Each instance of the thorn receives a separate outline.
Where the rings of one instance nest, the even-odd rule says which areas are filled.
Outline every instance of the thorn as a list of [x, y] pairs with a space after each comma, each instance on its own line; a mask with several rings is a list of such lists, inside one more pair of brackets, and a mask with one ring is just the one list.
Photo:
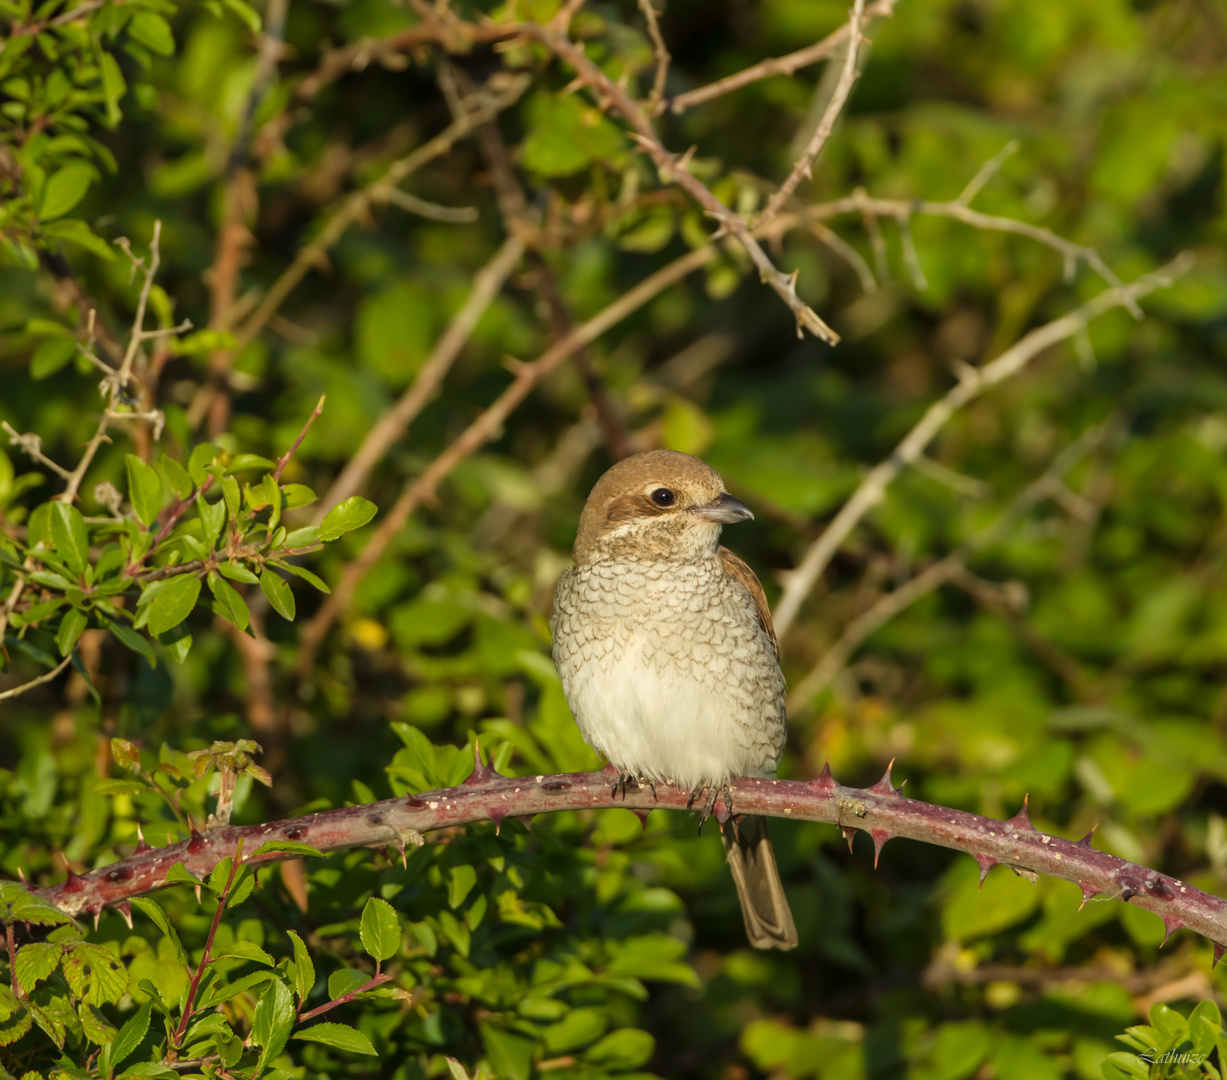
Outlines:
[[732, 819], [732, 814], [730, 809], [722, 797], [713, 807], [713, 814], [716, 818], [721, 829]]
[[874, 868], [877, 869], [880, 854], [885, 843], [891, 838], [889, 833], [885, 830], [881, 829], [871, 829], [870, 834], [874, 842]]
[[980, 877], [979, 888], [982, 890], [983, 885], [990, 869], [999, 861], [994, 857], [985, 853], [977, 853], [973, 855], [980, 868]]
[[97, 909], [92, 911], [95, 931], [98, 931], [102, 909], [101, 905]]
[[827, 759], [819, 776], [810, 781], [809, 785], [820, 790], [829, 790], [839, 786], [833, 778], [829, 762]]
[[689, 166], [698, 148], [698, 144], [694, 144], [679, 157], [676, 160], [673, 167], [676, 171], [688, 171]]
[[134, 854], [140, 854], [152, 849], [147, 842], [143, 834], [140, 823], [138, 821], [136, 828], [138, 839], [138, 843], [136, 848]]
[[532, 823], [532, 815], [524, 815], [516, 818], [530, 834], [533, 832]]
[[1227, 947], [1214, 941], [1214, 955], [1212, 969], [1217, 966], [1217, 965], [1227, 951]]
[[21, 883], [26, 884], [27, 880], [24, 871], [21, 867], [17, 867], [17, 874]]
[[1079, 911], [1092, 899], [1100, 893], [1095, 887], [1088, 883], [1078, 883], [1082, 891], [1083, 897], [1082, 901], [1079, 906]]
[[1083, 846], [1089, 848], [1093, 848], [1092, 839], [1098, 826], [1097, 822], [1084, 837], [1076, 843], [1080, 846]]
[[650, 810], [634, 810], [632, 811], [640, 820], [644, 836], [646, 834], [648, 818], [651, 811]]
[[1016, 829], [1035, 832], [1036, 831], [1030, 820], [1028, 810], [1028, 804], [1029, 796], [1025, 795], [1023, 804], [1019, 811], [1010, 819], [1005, 822], [1006, 825]]
[[85, 886], [80, 876], [72, 868], [65, 854], [61, 852], [60, 856], [64, 864], [67, 876], [64, 888], [65, 892], [79, 892], [84, 890]]
[[194, 890], [196, 899], [198, 906], [201, 902], [202, 893], [201, 890], [201, 886], [199, 883], [194, 886]]
[[196, 854], [203, 850], [206, 842], [204, 836], [196, 830], [194, 823], [191, 826], [191, 832], [187, 847], [187, 851], [191, 854]]
[[115, 905], [115, 908], [124, 919], [127, 925], [130, 930], [134, 928], [133, 920], [131, 912], [131, 905], [129, 901], [121, 901]]
[[500, 808], [496, 808], [489, 811], [489, 819], [495, 823], [496, 835], [500, 834], [502, 821], [509, 815], [507, 810]]
[[477, 784], [477, 785], [489, 783], [502, 777], [493, 767], [489, 767], [483, 764], [480, 750], [479, 739], [475, 737], [474, 742], [474, 768], [464, 786]]
[[878, 782], [866, 790], [880, 795], [889, 796], [897, 796], [898, 792], [893, 786], [891, 782], [891, 771], [895, 760], [893, 757], [888, 764], [884, 774]]
[[841, 829], [847, 841], [850, 853], [853, 851], [853, 842], [856, 835], [857, 831], [854, 827], [846, 826], [841, 826]]
[[426, 803], [413, 794], [410, 794], [405, 797], [406, 806], [411, 809], [418, 809], [426, 807]]
[[1185, 928], [1185, 924], [1176, 918], [1167, 916], [1161, 916], [1163, 922], [1165, 927], [1165, 935], [1159, 947], [1161, 948], [1166, 945], [1172, 933], [1176, 930]]

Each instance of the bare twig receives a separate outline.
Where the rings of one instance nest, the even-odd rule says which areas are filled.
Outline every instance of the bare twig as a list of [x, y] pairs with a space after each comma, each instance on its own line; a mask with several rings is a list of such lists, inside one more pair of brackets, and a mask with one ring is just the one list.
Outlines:
[[955, 412], [987, 390], [1021, 371], [1032, 359], [1051, 346], [1072, 336], [1090, 321], [1112, 308], [1136, 306], [1138, 299], [1159, 288], [1164, 288], [1190, 267], [1192, 259], [1182, 255], [1160, 270], [1146, 275], [1127, 286], [1107, 290], [1070, 313], [1028, 333], [998, 357], [980, 369], [964, 367], [959, 382], [929, 407], [922, 418], [887, 458], [872, 469], [819, 538], [810, 547], [788, 578], [773, 620], [781, 639], [795, 621], [801, 606], [837, 550], [864, 515], [881, 501], [887, 488], [903, 469], [915, 461]]
[[73, 661], [71, 652], [56, 667], [40, 676], [23, 684], [0, 693], [0, 701], [11, 699], [21, 695], [38, 686], [51, 681], [59, 675]]
[[[804, 212], [808, 219], [824, 220], [850, 213], [859, 213], [869, 222], [881, 217], [894, 218], [903, 230], [909, 218], [919, 215], [945, 217], [981, 230], [1013, 233], [1041, 243], [1062, 255], [1065, 262], [1065, 280], [1071, 281], [1078, 261], [1084, 262], [1114, 289], [1121, 290], [1124, 285], [1095, 249], [1069, 241], [1048, 229], [1010, 218], [987, 214], [968, 208], [962, 195], [956, 200], [947, 202], [884, 199], [871, 197], [861, 188], [841, 199], [812, 206]], [[914, 277], [918, 272], [923, 280], [913, 242], [909, 251], [910, 231], [903, 235], [905, 256]], [[1126, 290], [1121, 302], [1135, 318], [1141, 318], [1141, 310]]]
[[303, 632], [297, 669], [303, 675], [312, 669], [317, 650], [334, 619], [346, 609], [359, 582], [382, 555], [388, 543], [457, 464], [500, 432], [504, 422], [540, 379], [569, 359], [577, 349], [593, 340], [668, 287], [715, 257], [719, 249], [712, 245], [688, 253], [653, 274], [548, 349], [535, 361], [517, 366], [514, 381], [490, 406], [415, 479], [410, 480], [362, 551], [346, 567], [341, 578]]
[[476, 207], [448, 207], [426, 201], [397, 188], [387, 192], [387, 201], [409, 212], [428, 219], [448, 223], [472, 223], [478, 221], [479, 213]]
[[[713, 99], [760, 80], [777, 75], [790, 75], [802, 68], [837, 54], [848, 38], [849, 27], [847, 23], [820, 41], [783, 57], [769, 59], [707, 85], [678, 95], [666, 102], [668, 109], [674, 113], [681, 113], [686, 109]], [[896, 0], [879, 0], [864, 7], [864, 19], [866, 23], [876, 18], [892, 16]]]
[[1000, 169], [1006, 160], [1018, 150], [1020, 145], [1016, 140], [1011, 140], [995, 155], [983, 164], [955, 201], [964, 206], [968, 206], [987, 183]]
[[663, 98], [671, 57], [666, 46], [660, 29], [658, 16], [653, 5], [653, 0], [638, 0], [640, 9], [644, 15], [656, 62], [653, 86], [646, 103], [646, 108], [651, 115], [656, 115], [663, 111]]
[[651, 157], [663, 179], [680, 187], [720, 226], [720, 233], [730, 232], [739, 242], [757, 269], [761, 280], [772, 288], [795, 315], [798, 337], [806, 330], [828, 344], [836, 344], [840, 338], [796, 293], [796, 275], [786, 275], [776, 268], [745, 221], [716, 197], [707, 186], [689, 171], [684, 155], [680, 157], [667, 150], [656, 133], [646, 110], [584, 53], [582, 46], [540, 24], [520, 23], [514, 26], [515, 32], [543, 44], [576, 72], [583, 84], [591, 88], [602, 104], [614, 106], [632, 127], [631, 137]]
[[[1169, 932], [1188, 927], [1215, 943], [1215, 960], [1222, 956], [1227, 935], [1227, 902], [1181, 881], [1092, 848], [1089, 836], [1077, 843], [1034, 829], [1025, 807], [1005, 822], [902, 797], [892, 784], [890, 768], [879, 782], [863, 790], [837, 784], [828, 768], [810, 783], [741, 777], [730, 784], [735, 812], [835, 824], [851, 837], [859, 830], [870, 834], [877, 854], [889, 838], [905, 837], [973, 855], [985, 876], [997, 862], [1025, 873], [1042, 873], [1079, 884], [1085, 902], [1097, 896], [1129, 902], [1159, 915]], [[300, 818], [259, 825], [222, 828], [166, 848], [145, 850], [101, 869], [37, 891], [42, 898], [70, 914], [96, 913], [127, 898], [165, 887], [167, 870], [178, 862], [201, 878], [245, 841], [253, 850], [268, 841], [293, 840], [327, 852], [368, 846], [419, 844], [427, 831], [485, 821], [496, 822], [559, 811], [621, 807], [637, 811], [686, 808], [690, 790], [657, 783], [655, 796], [648, 788], [629, 788], [622, 797], [611, 793], [611, 771], [505, 778], [484, 765], [461, 787], [327, 811]], [[297, 857], [274, 851], [248, 857], [250, 866]], [[715, 807], [722, 820], [730, 813], [722, 798]]]
[[311, 268], [320, 264], [327, 250], [342, 236], [349, 226], [362, 218], [371, 206], [389, 201], [390, 192], [418, 168], [447, 152], [476, 126], [513, 104], [524, 92], [530, 81], [527, 77], [516, 77], [505, 81], [500, 78], [499, 88], [481, 94], [470, 110], [452, 122], [444, 131], [393, 164], [381, 178], [362, 190], [351, 195], [326, 223], [317, 237], [300, 249], [292, 263], [278, 278], [262, 301], [235, 335], [240, 348], [255, 337]]
[[381, 461], [391, 445], [404, 436], [409, 426], [435, 394], [483, 315], [518, 264], [524, 249], [519, 237], [509, 236], [488, 263], [475, 276], [472, 290], [409, 387], [392, 408], [383, 414], [342, 470], [321, 502], [317, 520], [331, 507], [361, 490], [372, 469]]
[[779, 190], [773, 194], [763, 212], [761, 221], [769, 221], [788, 200], [803, 178], [812, 179], [812, 165], [832, 132], [836, 121], [845, 106], [857, 76], [857, 65], [864, 11], [864, 0], [855, 0], [849, 18], [845, 60], [837, 86], [813, 135]]
[[326, 401], [326, 394], [321, 396], [316, 406], [304, 424], [297, 437], [290, 447], [278, 460], [273, 476], [274, 482], [279, 482], [282, 474], [286, 466], [298, 449], [309, 430], [322, 411]]
[[[966, 570], [967, 558], [983, 551], [1002, 537], [1020, 517], [1044, 499], [1055, 495], [1066, 474], [1101, 442], [1107, 430], [1106, 424], [1089, 429], [1058, 455], [1042, 475], [1026, 487], [994, 521], [946, 556], [878, 600], [849, 623], [836, 643], [826, 652], [815, 666], [789, 693], [788, 715], [794, 717], [811, 707], [814, 698], [832, 682], [847, 663], [854, 651], [870, 636], [913, 603], [948, 583], [957, 583]], [[927, 459], [922, 456], [916, 463]]]
[[33, 460], [45, 466], [65, 480], [71, 479], [71, 472], [42, 453], [42, 440], [37, 434], [30, 433], [22, 434], [18, 432], [6, 421], [0, 421], [0, 426], [9, 437], [11, 445], [15, 446], [24, 452]]

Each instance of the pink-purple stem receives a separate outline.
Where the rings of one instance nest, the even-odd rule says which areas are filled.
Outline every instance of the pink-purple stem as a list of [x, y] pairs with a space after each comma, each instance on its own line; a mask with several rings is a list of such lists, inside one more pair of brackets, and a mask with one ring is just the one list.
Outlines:
[[[332, 810], [263, 825], [222, 827], [163, 848], [140, 847], [125, 860], [37, 891], [40, 896], [71, 914], [92, 913], [114, 904], [127, 916], [125, 899], [165, 887], [168, 868], [177, 863], [202, 878], [225, 856], [233, 856], [240, 842], [251, 853], [270, 840], [310, 844], [324, 852], [384, 844], [403, 848], [407, 839], [435, 830], [489, 820], [500, 826], [505, 819], [566, 810], [624, 807], [642, 814], [655, 808], [685, 810], [691, 791], [657, 783], [657, 796], [645, 787], [612, 794], [612, 771], [507, 778], [479, 762], [471, 778], [459, 787]], [[904, 798], [890, 783], [890, 771], [869, 789], [847, 788], [834, 781], [828, 768], [811, 782], [740, 778], [730, 784], [736, 813], [821, 822], [871, 834], [876, 858], [886, 840], [900, 836], [965, 852], [978, 860], [982, 877], [997, 863], [1078, 883], [1086, 901], [1095, 896], [1119, 899], [1156, 913], [1163, 921], [1168, 933], [1189, 927], [1213, 942], [1216, 963], [1227, 941], [1227, 901], [1178, 880], [1092, 848], [1089, 836], [1076, 842], [1036, 831], [1025, 807], [1005, 822]], [[270, 852], [250, 855], [245, 863], [254, 866], [294, 857], [292, 853]], [[717, 817], [728, 817], [722, 800], [716, 806]]]

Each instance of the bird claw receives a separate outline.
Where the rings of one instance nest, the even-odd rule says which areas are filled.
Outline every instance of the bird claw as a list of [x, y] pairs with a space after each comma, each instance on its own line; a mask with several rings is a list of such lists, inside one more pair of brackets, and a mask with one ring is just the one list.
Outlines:
[[651, 790], [654, 800], [658, 800], [657, 790], [654, 780], [641, 776], [629, 773], [620, 773], [611, 790], [611, 797], [616, 798], [620, 795], [625, 802], [627, 785], [632, 785], [639, 788], [646, 786]]
[[696, 801], [706, 793], [700, 813], [698, 830], [700, 834], [706, 822], [714, 811], [718, 798], [723, 800], [727, 817], [732, 815], [732, 799], [730, 786], [726, 783], [718, 787], [699, 784], [691, 793], [687, 803], [687, 809], [691, 808]]

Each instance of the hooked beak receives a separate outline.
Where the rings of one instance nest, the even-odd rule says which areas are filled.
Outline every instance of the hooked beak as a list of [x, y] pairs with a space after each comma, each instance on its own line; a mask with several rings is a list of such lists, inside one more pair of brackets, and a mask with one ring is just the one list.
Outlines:
[[692, 512], [708, 521], [723, 524], [740, 522], [746, 520], [752, 520], [754, 516], [750, 509], [742, 502], [727, 493], [722, 493], [715, 501], [708, 505], [694, 508]]

